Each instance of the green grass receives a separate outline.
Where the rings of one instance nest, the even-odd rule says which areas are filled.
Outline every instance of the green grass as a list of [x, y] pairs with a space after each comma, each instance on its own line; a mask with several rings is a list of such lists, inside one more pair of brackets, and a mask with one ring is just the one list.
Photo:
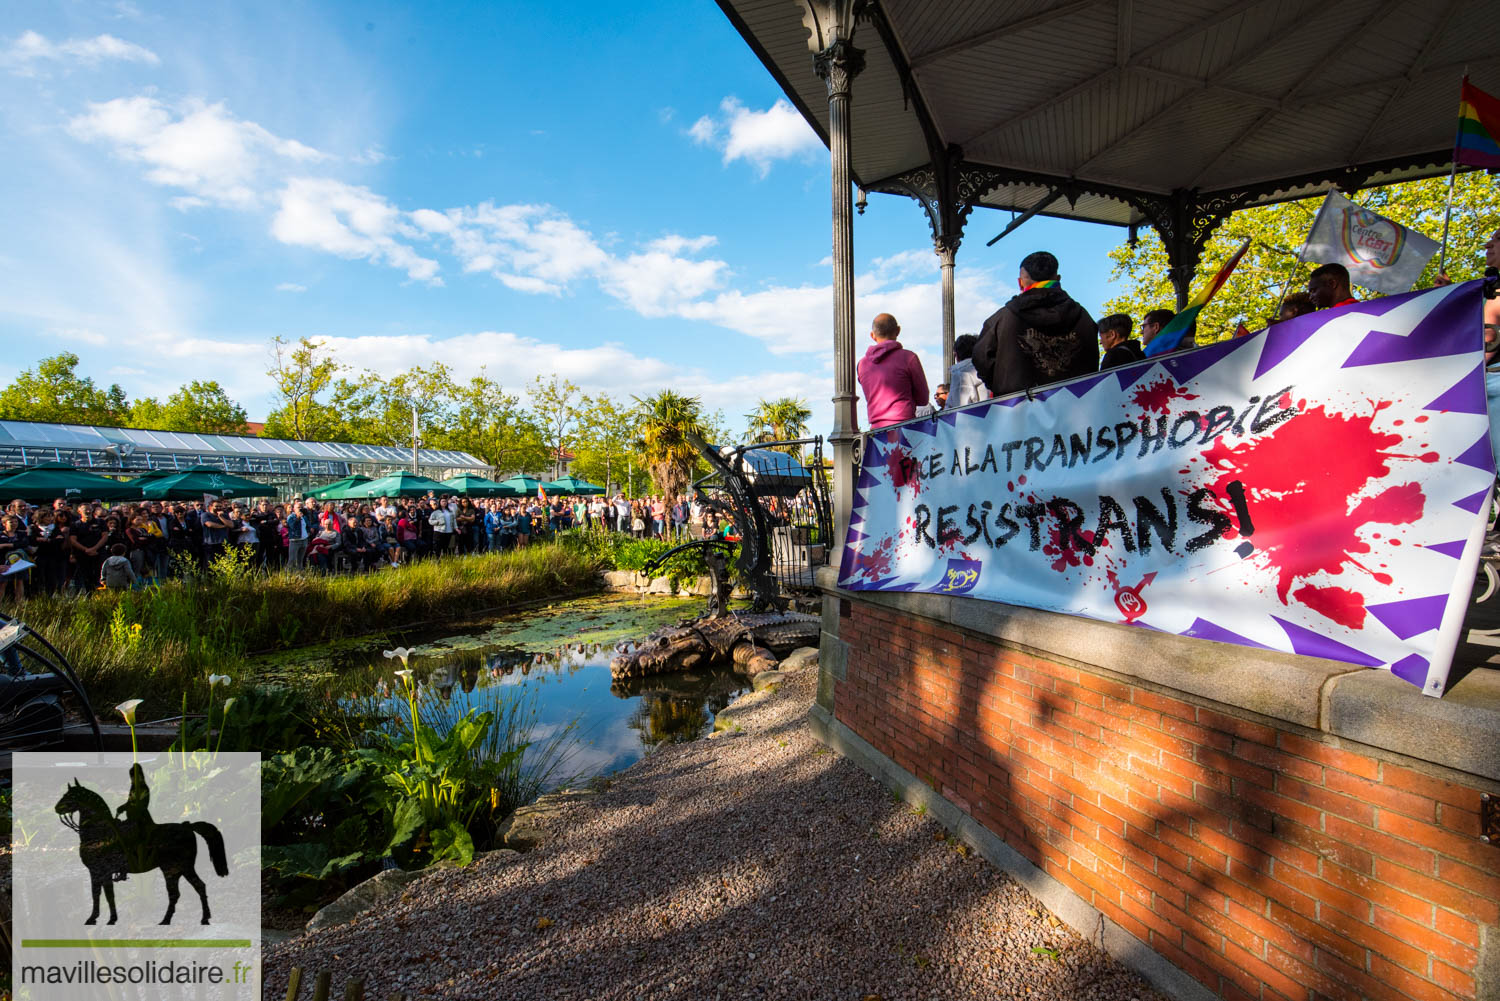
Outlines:
[[161, 708], [177, 705], [185, 688], [200, 683], [208, 672], [240, 676], [249, 653], [286, 649], [465, 616], [526, 601], [580, 592], [597, 585], [600, 560], [593, 554], [564, 546], [538, 545], [517, 551], [422, 562], [395, 570], [330, 576], [311, 574], [212, 574], [204, 578], [172, 581], [138, 591], [98, 592], [82, 597], [38, 596], [19, 606], [16, 615], [58, 647], [78, 671], [98, 711], [126, 698], [146, 698]]

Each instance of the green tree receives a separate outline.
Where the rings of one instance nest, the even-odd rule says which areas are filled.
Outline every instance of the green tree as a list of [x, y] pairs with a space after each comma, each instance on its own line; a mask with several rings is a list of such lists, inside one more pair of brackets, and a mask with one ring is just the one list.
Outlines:
[[538, 376], [528, 391], [530, 416], [542, 433], [553, 478], [559, 475], [562, 452], [572, 450], [579, 418], [579, 409], [582, 399], [579, 388], [569, 381], [561, 379], [554, 374], [545, 380]]
[[244, 408], [230, 398], [217, 381], [194, 380], [175, 391], [163, 404], [150, 396], [138, 400], [131, 406], [131, 425], [142, 428], [173, 431], [242, 434], [247, 432], [247, 416]]
[[[1248, 236], [1253, 244], [1229, 281], [1201, 313], [1197, 325], [1196, 343], [1203, 344], [1227, 338], [1241, 320], [1252, 330], [1259, 330], [1271, 320], [1284, 287], [1302, 291], [1315, 264], [1296, 261], [1321, 203], [1322, 196], [1236, 212], [1209, 238], [1194, 285], [1195, 292]], [[1477, 277], [1483, 268], [1481, 248], [1500, 220], [1500, 186], [1482, 171], [1457, 176], [1448, 252], [1448, 271], [1455, 279]], [[1125, 290], [1103, 304], [1101, 315], [1123, 311], [1139, 320], [1151, 308], [1176, 308], [1165, 250], [1157, 234], [1143, 234], [1135, 248], [1125, 243], [1109, 253], [1114, 265], [1110, 279]], [[1351, 194], [1356, 203], [1435, 238], [1441, 238], [1447, 185], [1446, 176], [1366, 189]], [[1418, 288], [1432, 285], [1439, 261], [1435, 256], [1417, 283]]]
[[454, 388], [452, 419], [445, 440], [446, 447], [468, 452], [496, 468], [496, 475], [502, 477], [529, 469], [540, 469], [547, 460], [541, 432], [515, 395], [505, 393], [501, 385], [488, 377], [486, 370], [482, 368], [479, 374]]
[[[755, 410], [745, 416], [748, 423], [746, 441], [752, 443], [792, 440], [805, 437], [812, 412], [801, 398], [783, 397], [773, 400], [760, 400]], [[779, 450], [799, 456], [801, 451], [798, 446], [781, 446]]]
[[124, 392], [117, 384], [101, 390], [90, 377], [80, 377], [76, 371], [81, 359], [75, 354], [66, 352], [41, 360], [34, 368], [25, 371], [12, 383], [0, 392], [0, 419], [111, 426], [121, 426], [128, 423], [130, 408]]
[[638, 420], [639, 412], [636, 407], [622, 405], [606, 394], [584, 398], [580, 404], [579, 425], [574, 449], [577, 457], [572, 469], [576, 475], [607, 487], [617, 480], [623, 481], [629, 469], [632, 443], [639, 438]]
[[425, 368], [420, 366], [388, 377], [366, 370], [353, 380], [341, 378], [333, 385], [331, 405], [344, 425], [347, 438], [350, 442], [408, 448], [412, 445], [413, 410], [417, 415], [422, 441], [434, 446], [447, 436], [452, 421], [456, 388], [447, 367], [439, 362]]
[[699, 398], [683, 396], [668, 389], [645, 398], [636, 398], [640, 414], [641, 445], [640, 450], [658, 493], [671, 505], [683, 494], [689, 484], [698, 460], [698, 453], [687, 437], [688, 433], [704, 434]]
[[272, 377], [274, 392], [279, 402], [266, 417], [264, 434], [269, 437], [279, 437], [300, 440], [337, 440], [344, 425], [337, 410], [318, 398], [331, 388], [335, 377], [343, 368], [324, 345], [305, 337], [293, 345], [277, 335], [272, 341], [273, 363], [267, 374]]

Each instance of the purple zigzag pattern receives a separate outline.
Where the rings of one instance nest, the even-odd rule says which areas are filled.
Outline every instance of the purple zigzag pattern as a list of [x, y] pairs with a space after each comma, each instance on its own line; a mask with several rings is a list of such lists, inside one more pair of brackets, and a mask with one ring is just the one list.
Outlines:
[[1158, 360], [1172, 375], [1179, 385], [1184, 385], [1232, 353], [1246, 346], [1252, 339], [1247, 336], [1217, 343], [1185, 352], [1179, 355], [1170, 355]]
[[1284, 361], [1294, 353], [1327, 322], [1327, 315], [1312, 312], [1267, 328], [1262, 334], [1252, 335], [1251, 339], [1264, 338], [1263, 348], [1253, 378], [1258, 378]]
[[1461, 558], [1464, 549], [1466, 545], [1466, 540], [1461, 539], [1454, 541], [1426, 546], [1425, 548], [1430, 551], [1437, 552], [1455, 559]]
[[1257, 642], [1200, 617], [1182, 634], [1187, 636], [1209, 640], [1263, 649], [1272, 649], [1264, 644]]
[[1367, 606], [1369, 613], [1388, 628], [1397, 637], [1404, 640], [1439, 627], [1448, 598], [1446, 593], [1432, 596], [1402, 600]]
[[867, 469], [862, 469], [856, 485], [856, 489], [865, 489], [877, 486], [882, 482]]
[[1371, 667], [1383, 665], [1383, 661], [1357, 649], [1275, 616], [1270, 616], [1287, 634], [1294, 654], [1324, 658]]
[[1454, 458], [1455, 462], [1490, 472], [1494, 472], [1494, 459], [1488, 431], [1472, 445], [1459, 455]]
[[1119, 367], [1114, 371], [1122, 391], [1127, 389], [1135, 383], [1151, 369], [1155, 362], [1151, 360], [1147, 360]]
[[1449, 389], [1423, 408], [1429, 410], [1473, 414], [1487, 414], [1487, 404], [1483, 368], [1481, 363]]
[[1453, 506], [1457, 506], [1464, 510], [1477, 514], [1489, 498], [1491, 488], [1486, 488], [1466, 497], [1453, 502]]
[[1100, 383], [1109, 377], [1109, 371], [1078, 379], [1068, 383], [1064, 388], [1075, 396], [1080, 399]]
[[1413, 653], [1391, 665], [1391, 670], [1394, 675], [1420, 688], [1425, 686], [1429, 665], [1425, 658]]
[[1479, 328], [1480, 300], [1477, 287], [1451, 293], [1427, 312], [1407, 336], [1376, 330], [1369, 332], [1343, 364], [1343, 368], [1434, 358], [1480, 350], [1483, 337]]
[[876, 443], [876, 439], [870, 438], [862, 460], [862, 467], [875, 468], [886, 466], [888, 461], [887, 454], [880, 449]]
[[944, 410], [938, 413], [937, 420], [951, 427], [956, 426], [958, 414], [953, 411]]

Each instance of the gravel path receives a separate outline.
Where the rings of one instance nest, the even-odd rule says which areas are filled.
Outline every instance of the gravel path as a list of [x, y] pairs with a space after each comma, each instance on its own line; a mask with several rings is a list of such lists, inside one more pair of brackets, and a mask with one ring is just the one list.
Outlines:
[[1055, 919], [1012, 880], [948, 838], [938, 824], [892, 798], [874, 779], [812, 739], [805, 722], [817, 680], [813, 668], [789, 678], [773, 693], [751, 694], [728, 710], [743, 732], [662, 749], [620, 775], [604, 794], [574, 801], [543, 822], [549, 841], [531, 854], [493, 853], [464, 870], [437, 870], [411, 884], [400, 901], [344, 925], [290, 940], [266, 951], [267, 997], [282, 997], [289, 967], [335, 971], [335, 997], [348, 975], [366, 975], [366, 997], [385, 998], [394, 990], [431, 997], [563, 1001], [619, 999], [795, 999], [869, 1001], [987, 998], [1161, 1001], [1161, 995]]

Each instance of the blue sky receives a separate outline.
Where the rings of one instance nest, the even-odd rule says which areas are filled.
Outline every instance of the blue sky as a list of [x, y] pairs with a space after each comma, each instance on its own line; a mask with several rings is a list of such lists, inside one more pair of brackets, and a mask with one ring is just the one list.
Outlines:
[[[759, 397], [804, 396], [826, 432], [832, 395], [827, 152], [710, 0], [639, 6], [506, 4], [285, 3], [158, 4], [135, 0], [66, 0], [49, 4], [8, 4], [0, 17], [0, 193], [0, 380], [61, 349], [79, 353], [84, 373], [138, 395], [164, 395], [189, 378], [216, 378], [259, 419], [270, 406], [269, 338], [323, 338], [350, 367], [388, 372], [441, 359], [463, 376], [482, 367], [513, 391], [552, 371], [595, 393], [645, 394], [670, 385], [725, 411], [735, 429]], [[875, 195], [856, 225], [860, 341], [875, 311], [892, 310], [936, 383], [940, 318], [937, 263], [920, 209], [907, 199]], [[1122, 231], [1039, 218], [992, 248], [983, 247], [1008, 217], [981, 211], [972, 219], [957, 271], [959, 331], [972, 330], [1013, 291], [1016, 262], [1033, 248], [1050, 247], [1064, 260], [1064, 283], [1091, 310], [1107, 297], [1108, 251]]]

